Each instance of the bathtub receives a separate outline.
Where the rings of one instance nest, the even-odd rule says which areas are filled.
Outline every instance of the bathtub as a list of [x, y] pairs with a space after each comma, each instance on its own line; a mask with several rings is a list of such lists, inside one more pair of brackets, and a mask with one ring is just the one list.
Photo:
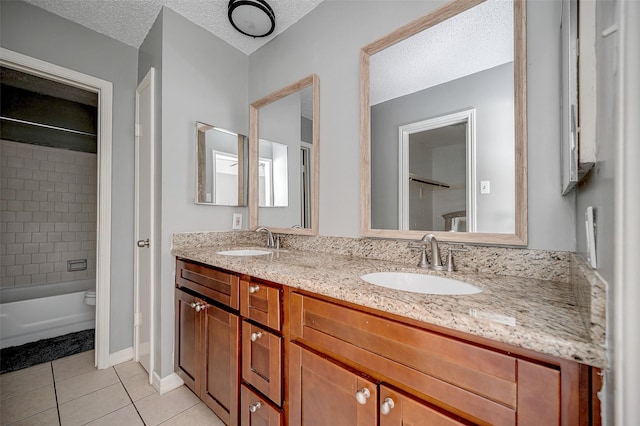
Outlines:
[[95, 328], [95, 307], [83, 303], [86, 290], [95, 291], [95, 279], [88, 279], [61, 283], [37, 285], [22, 287], [0, 289], [0, 348], [15, 346], [47, 338], [55, 337], [74, 332]]

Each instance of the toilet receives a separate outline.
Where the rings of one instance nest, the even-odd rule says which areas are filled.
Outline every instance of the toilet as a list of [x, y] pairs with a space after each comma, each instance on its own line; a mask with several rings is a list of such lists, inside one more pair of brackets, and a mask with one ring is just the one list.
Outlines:
[[94, 291], [88, 290], [85, 292], [84, 299], [84, 303], [88, 305], [95, 306], [96, 304], [96, 292]]

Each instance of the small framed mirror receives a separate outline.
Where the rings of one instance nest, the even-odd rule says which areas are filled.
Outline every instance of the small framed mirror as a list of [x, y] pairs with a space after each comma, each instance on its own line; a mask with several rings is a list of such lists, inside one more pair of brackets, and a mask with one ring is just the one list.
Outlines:
[[233, 206], [246, 206], [247, 202], [248, 162], [248, 138], [243, 135], [224, 129], [200, 122], [196, 122], [196, 189], [195, 204]]
[[275, 232], [306, 235], [318, 235], [318, 201], [319, 139], [319, 77], [313, 74], [252, 103], [250, 109], [249, 175], [251, 181], [249, 203], [251, 230], [263, 225]]

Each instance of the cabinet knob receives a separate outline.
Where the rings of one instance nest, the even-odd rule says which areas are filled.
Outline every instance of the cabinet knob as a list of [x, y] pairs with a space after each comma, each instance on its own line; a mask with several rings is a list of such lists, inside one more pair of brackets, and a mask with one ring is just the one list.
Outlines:
[[207, 305], [205, 303], [204, 305], [199, 302], [194, 302], [190, 304], [190, 307], [195, 309], [197, 311], [195, 312], [200, 312], [200, 311], [205, 309]]
[[260, 288], [258, 285], [250, 285], [248, 290], [250, 294], [254, 294], [258, 292]]
[[389, 397], [387, 397], [381, 405], [380, 410], [381, 414], [386, 415], [388, 415], [395, 405], [394, 401]]
[[249, 405], [249, 411], [252, 413], [256, 412], [261, 406], [262, 405], [259, 401]]
[[369, 390], [367, 388], [363, 388], [362, 390], [356, 392], [356, 398], [357, 402], [363, 405], [366, 404], [367, 400], [371, 395]]
[[258, 340], [258, 339], [262, 337], [262, 332], [253, 332], [255, 333], [251, 333], [250, 338], [252, 342], [254, 342]]

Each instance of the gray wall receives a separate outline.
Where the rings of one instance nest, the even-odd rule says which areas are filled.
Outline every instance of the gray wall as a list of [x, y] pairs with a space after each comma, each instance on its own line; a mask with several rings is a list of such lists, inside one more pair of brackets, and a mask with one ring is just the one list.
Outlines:
[[133, 341], [133, 187], [134, 127], [134, 96], [136, 85], [137, 52], [134, 48], [23, 2], [3, 0], [0, 4], [0, 45], [4, 48], [105, 80], [113, 82], [113, 135], [112, 204], [111, 301], [110, 354], [131, 346]]
[[[475, 152], [477, 185], [486, 180], [491, 181], [491, 193], [480, 195], [479, 188], [468, 188], [476, 192], [477, 218], [477, 232], [514, 232], [515, 196], [513, 85], [513, 63], [509, 63], [375, 105], [371, 109], [372, 219], [372, 226], [377, 229], [376, 223], [380, 223], [382, 229], [397, 229], [399, 159], [398, 130], [400, 126], [475, 108], [476, 148]], [[435, 228], [412, 228], [435, 230]]]
[[156, 372], [162, 378], [173, 372], [174, 280], [175, 258], [170, 254], [171, 234], [180, 232], [230, 230], [233, 212], [241, 212], [246, 216], [242, 223], [247, 223], [246, 208], [195, 205], [196, 123], [198, 121], [248, 135], [248, 57], [224, 42], [167, 8], [163, 8], [161, 21], [157, 21], [154, 34], [143, 45], [138, 75], [140, 80], [150, 67], [160, 63], [162, 72], [161, 91], [162, 106], [160, 119], [162, 128], [161, 136], [156, 141], [161, 163], [159, 177], [160, 216], [159, 229], [160, 271], [158, 278], [155, 304], [156, 320]]
[[[253, 101], [312, 73], [318, 73], [320, 80], [320, 235], [359, 237], [359, 52], [361, 47], [437, 7], [441, 2], [382, 1], [354, 2], [327, 0], [269, 43], [250, 55], [249, 70], [249, 100]], [[559, 33], [560, 3], [541, 0], [530, 0], [527, 4], [528, 46], [527, 75], [528, 89], [528, 131], [529, 247], [534, 249], [573, 250], [575, 245], [574, 198], [560, 196], [559, 145]]]

